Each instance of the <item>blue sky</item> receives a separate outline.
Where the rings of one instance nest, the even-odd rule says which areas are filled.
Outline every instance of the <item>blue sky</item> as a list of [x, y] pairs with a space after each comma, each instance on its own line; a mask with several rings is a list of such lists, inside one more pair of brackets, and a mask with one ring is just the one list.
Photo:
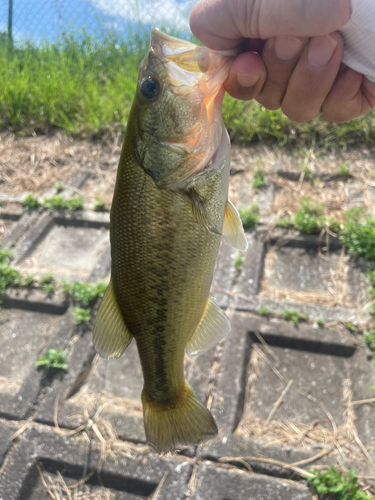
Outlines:
[[[50, 40], [54, 38], [62, 31], [73, 25], [77, 28], [86, 27], [89, 32], [95, 32], [106, 27], [113, 27], [121, 32], [131, 25], [140, 22], [146, 25], [167, 26], [176, 27], [184, 32], [188, 32], [188, 15], [196, 0], [41, 0], [13, 0], [13, 33], [16, 40], [31, 39], [36, 41], [46, 38]], [[8, 0], [1, 0], [0, 5], [0, 31], [6, 31], [8, 12]]]

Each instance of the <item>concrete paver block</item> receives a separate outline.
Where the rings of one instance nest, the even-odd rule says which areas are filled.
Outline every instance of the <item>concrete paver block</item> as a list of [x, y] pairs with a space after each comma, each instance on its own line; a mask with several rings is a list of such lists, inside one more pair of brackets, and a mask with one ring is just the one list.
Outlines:
[[[53, 482], [57, 477], [58, 471], [66, 479], [67, 483], [76, 483], [81, 480], [84, 468], [87, 461], [88, 444], [86, 440], [69, 437], [64, 437], [53, 431], [39, 427], [25, 432], [18, 447], [13, 453], [11, 462], [5, 470], [0, 483], [0, 500], [15, 500], [21, 498], [25, 500], [47, 499], [46, 491], [41, 482], [37, 464], [44, 475], [48, 474]], [[174, 500], [183, 499], [190, 470], [189, 464], [182, 458], [173, 457], [161, 458], [153, 454], [138, 452], [135, 446], [127, 449], [125, 444], [124, 448], [127, 452], [129, 458], [120, 454], [103, 462], [100, 457], [100, 446], [92, 450], [88, 467], [88, 473], [94, 472], [88, 480], [88, 485], [84, 487], [95, 493], [102, 487], [109, 490], [111, 500], [138, 500], [150, 497], [156, 489], [165, 474], [166, 478], [160, 493], [161, 498], [168, 500]]]
[[224, 500], [312, 500], [312, 496], [308, 488], [304, 485], [293, 482], [246, 472], [210, 468], [202, 465], [198, 470], [197, 479], [196, 500], [205, 500], [209, 499]]
[[67, 226], [54, 224], [39, 244], [31, 251], [26, 259], [18, 260], [18, 267], [34, 274], [43, 274], [47, 272], [53, 272], [53, 274], [61, 278], [68, 278], [71, 280], [85, 280], [89, 275], [96, 262], [108, 245], [109, 239], [108, 230], [99, 228], [90, 228]]

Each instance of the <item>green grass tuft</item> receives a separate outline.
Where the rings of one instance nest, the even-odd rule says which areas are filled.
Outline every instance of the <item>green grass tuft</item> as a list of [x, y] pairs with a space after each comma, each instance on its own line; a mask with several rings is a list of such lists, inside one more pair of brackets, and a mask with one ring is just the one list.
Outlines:
[[347, 248], [348, 252], [358, 257], [361, 256], [370, 261], [375, 262], [375, 217], [367, 214], [362, 208], [355, 207], [345, 213], [346, 220], [341, 233], [340, 238], [343, 243]]
[[319, 204], [313, 204], [310, 198], [304, 198], [299, 201], [300, 207], [299, 211], [294, 214], [294, 223], [297, 229], [307, 234], [310, 234], [319, 230], [324, 222], [325, 218], [320, 215], [323, 209], [323, 206]]
[[91, 309], [89, 308], [83, 309], [85, 308], [75, 307], [73, 313], [72, 311], [72, 315], [78, 325], [79, 324], [89, 322], [91, 318]]
[[243, 265], [244, 257], [243, 255], [237, 255], [234, 259], [234, 266], [236, 270], [236, 271], [240, 273], [242, 270]]
[[259, 189], [263, 187], [266, 183], [264, 175], [260, 167], [258, 166], [255, 171], [252, 182], [252, 186], [256, 189]]
[[104, 281], [100, 281], [96, 283], [78, 282], [79, 281], [71, 282], [63, 281], [62, 291], [66, 292], [75, 302], [79, 303], [84, 306], [88, 306], [98, 299], [103, 297], [108, 284]]
[[344, 162], [336, 167], [339, 174], [343, 177], [347, 177], [351, 175], [350, 167], [349, 167], [348, 163]]
[[239, 210], [239, 214], [244, 227], [248, 229], [253, 228], [255, 225], [259, 220], [258, 206], [256, 201], [253, 201], [249, 206], [241, 210]]
[[36, 361], [36, 366], [41, 367], [48, 371], [53, 369], [58, 370], [67, 370], [68, 366], [65, 362], [66, 360], [66, 355], [62, 349], [47, 349], [44, 356], [40, 358]]
[[295, 325], [296, 325], [301, 321], [307, 321], [308, 319], [308, 315], [304, 314], [297, 310], [293, 310], [285, 309], [281, 312], [282, 316], [285, 320], [290, 321]]
[[96, 197], [94, 203], [94, 210], [100, 212], [104, 211], [108, 211], [109, 209], [108, 205], [106, 204], [105, 203], [103, 199], [99, 197]]
[[20, 283], [21, 277], [20, 273], [16, 270], [10, 265], [12, 258], [12, 252], [9, 250], [7, 250], [0, 246], [0, 293], [3, 293], [8, 286], [17, 285]]
[[371, 350], [375, 352], [375, 330], [371, 330], [369, 331], [365, 331], [364, 334], [364, 340]]
[[332, 465], [327, 472], [323, 472], [313, 470], [309, 471], [315, 475], [315, 479], [307, 479], [310, 482], [322, 499], [343, 500], [374, 500], [374, 498], [360, 489], [358, 485], [355, 470], [351, 469], [346, 475], [336, 471]]
[[258, 314], [265, 317], [269, 316], [271, 313], [271, 309], [269, 307], [265, 306], [261, 306], [258, 311]]
[[41, 204], [36, 197], [35, 198], [33, 194], [28, 194], [22, 202], [22, 205], [24, 209], [29, 210], [37, 210], [41, 205]]

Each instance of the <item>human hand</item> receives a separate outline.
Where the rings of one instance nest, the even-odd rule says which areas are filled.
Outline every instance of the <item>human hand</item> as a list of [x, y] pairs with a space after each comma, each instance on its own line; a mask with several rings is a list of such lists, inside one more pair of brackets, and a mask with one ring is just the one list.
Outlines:
[[229, 94], [237, 98], [246, 100], [255, 98], [268, 109], [282, 109], [285, 115], [297, 122], [305, 122], [323, 113], [328, 121], [340, 122], [349, 120], [365, 113], [375, 107], [375, 84], [356, 71], [341, 65], [343, 43], [340, 34], [335, 31], [342, 27], [350, 18], [350, 0], [280, 0], [276, 2], [269, 0], [200, 0], [193, 8], [190, 19], [191, 28], [196, 37], [209, 47], [218, 50], [228, 50], [242, 43], [247, 44], [245, 50], [233, 62], [225, 87]]

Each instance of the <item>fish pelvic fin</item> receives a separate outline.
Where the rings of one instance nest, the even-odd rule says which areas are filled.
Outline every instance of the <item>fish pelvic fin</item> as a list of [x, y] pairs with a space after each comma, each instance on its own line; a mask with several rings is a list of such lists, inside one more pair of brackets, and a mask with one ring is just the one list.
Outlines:
[[185, 381], [185, 386], [183, 392], [183, 396], [176, 401], [167, 406], [161, 406], [154, 402], [149, 402], [146, 397], [144, 389], [142, 395], [144, 422], [147, 442], [160, 453], [164, 453], [175, 450], [182, 446], [194, 446], [212, 438], [217, 435], [218, 431], [214, 418], [206, 407], [198, 398], [190, 386]]
[[213, 347], [219, 342], [227, 336], [231, 329], [230, 323], [229, 321], [220, 308], [215, 302], [213, 297], [211, 296], [208, 300], [201, 320], [196, 330], [186, 345], [186, 353], [193, 357], [197, 357]]
[[229, 246], [242, 251], [246, 251], [248, 247], [248, 243], [244, 232], [243, 225], [238, 212], [232, 203], [227, 199], [224, 216], [223, 232], [224, 240]]
[[93, 334], [93, 341], [94, 347], [97, 353], [106, 358], [117, 358], [121, 356], [132, 340], [132, 336], [125, 324], [123, 317], [120, 310], [114, 290], [112, 281], [110, 281], [105, 293], [96, 318]]

